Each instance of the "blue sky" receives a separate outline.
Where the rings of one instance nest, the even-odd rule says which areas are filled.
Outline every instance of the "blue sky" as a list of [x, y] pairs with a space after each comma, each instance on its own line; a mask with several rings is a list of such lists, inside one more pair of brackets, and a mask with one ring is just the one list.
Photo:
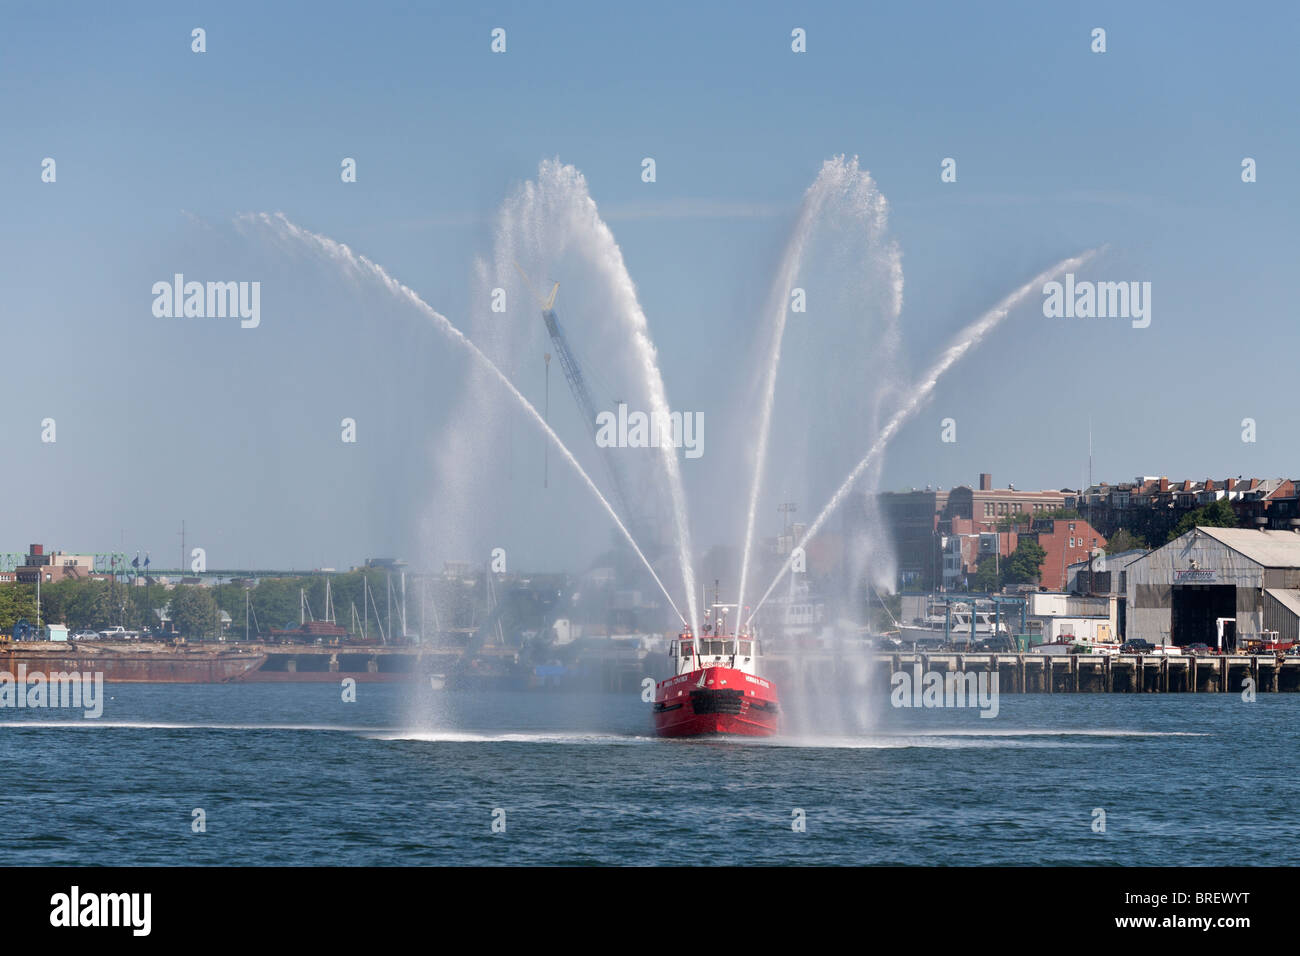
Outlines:
[[[237, 213], [276, 210], [373, 258], [451, 318], [467, 313], [473, 258], [491, 253], [491, 218], [503, 198], [550, 156], [581, 168], [636, 280], [675, 406], [711, 409], [707, 357], [750, 349], [762, 301], [803, 192], [828, 156], [856, 153], [888, 199], [907, 281], [901, 325], [908, 367], [922, 369], [964, 323], [1051, 262], [1106, 242], [1095, 278], [1153, 282], [1153, 324], [1138, 331], [1117, 320], [1045, 320], [1035, 298], [953, 371], [888, 452], [884, 487], [969, 483], [983, 470], [1023, 487], [1077, 486], [1084, 474], [1091, 417], [1096, 478], [1293, 474], [1294, 390], [1284, 354], [1296, 335], [1296, 65], [1300, 15], [1292, 4], [1260, 4], [1238, 13], [1213, 4], [495, 4], [251, 4], [8, 7], [0, 37], [0, 267], [6, 380], [0, 552], [38, 541], [67, 550], [140, 549], [175, 554], [181, 518], [221, 565], [347, 566], [375, 553], [413, 557], [426, 444], [444, 424], [431, 412], [454, 396], [456, 359], [435, 336], [373, 301], [334, 315], [339, 295], [325, 287], [290, 298], [283, 289], [316, 281], [227, 229]], [[267, 286], [263, 328], [169, 326], [149, 313], [151, 282], [217, 260]], [[576, 567], [608, 533], [562, 534], [582, 496], [573, 492], [548, 515], [528, 511], [527, 564]], [[373, 450], [344, 460], [329, 429], [351, 408], [364, 408]], [[701, 548], [738, 533], [704, 509], [692, 516]], [[687, 469], [688, 488], [717, 484], [707, 456]], [[520, 434], [519, 465], [540, 455], [540, 441]], [[957, 417], [958, 442], [939, 443], [939, 419]], [[342, 185], [338, 162], [355, 156], [359, 182]], [[39, 443], [45, 416], [58, 421], [57, 445]], [[939, 161], [957, 159], [958, 182], [940, 183]], [[1107, 53], [1090, 53], [1090, 30], [1107, 29]], [[507, 53], [489, 52], [492, 28], [507, 29]], [[1240, 161], [1256, 158], [1259, 182], [1241, 183]], [[190, 52], [190, 29], [207, 30], [207, 53]], [[808, 53], [790, 52], [792, 28], [807, 30]], [[1241, 418], [1257, 419], [1258, 442], [1241, 442]], [[39, 181], [44, 156], [57, 160], [57, 183]], [[640, 181], [642, 157], [656, 158], [657, 182]]]

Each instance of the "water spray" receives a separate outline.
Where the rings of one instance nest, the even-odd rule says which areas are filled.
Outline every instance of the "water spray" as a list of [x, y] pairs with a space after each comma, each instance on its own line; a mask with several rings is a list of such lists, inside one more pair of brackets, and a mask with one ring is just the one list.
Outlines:
[[864, 230], [869, 246], [864, 262], [875, 261], [888, 267], [891, 296], [888, 307], [891, 321], [896, 320], [902, 304], [902, 276], [898, 250], [894, 244], [883, 242], [888, 206], [869, 173], [859, 168], [857, 157], [848, 159], [842, 154], [824, 162], [816, 179], [805, 193], [798, 217], [768, 297], [767, 312], [772, 318], [772, 338], [760, 399], [761, 405], [739, 580], [738, 602], [743, 605], [747, 585], [758, 507], [767, 461], [778, 370], [781, 362], [783, 341], [790, 308], [788, 297], [802, 267], [810, 244], [827, 219], [838, 214], [849, 216], [851, 231]]
[[393, 295], [408, 302], [432, 319], [437, 327], [456, 343], [462, 346], [509, 391], [576, 472], [607, 512], [661, 590], [673, 611], [686, 627], [686, 619], [676, 605], [667, 589], [629, 531], [610, 504], [570, 451], [542, 416], [492, 360], [471, 341], [448, 319], [425, 302], [416, 292], [392, 277], [384, 268], [363, 255], [356, 254], [346, 245], [297, 226], [280, 213], [273, 216], [263, 213], [240, 216], [242, 220], [260, 223], [281, 234], [316, 247], [331, 259], [343, 265], [353, 272], [361, 273], [377, 280]]
[[[797, 548], [803, 548], [815, 535], [830, 515], [838, 508], [862, 474], [882, 452], [897, 430], [920, 406], [933, 390], [941, 376], [971, 348], [975, 345], [1033, 291], [1063, 272], [1077, 269], [1094, 257], [1100, 250], [1094, 249], [1063, 261], [1036, 276], [1010, 294], [963, 331], [956, 341], [947, 349], [915, 388], [912, 396], [888, 422], [866, 455], [850, 473], [804, 534]], [[791, 560], [786, 560], [745, 623], [747, 627], [792, 565]]]
[[[648, 323], [620, 249], [608, 225], [602, 219], [582, 174], [574, 167], [554, 159], [542, 161], [536, 181], [528, 181], [504, 204], [499, 234], [510, 239], [514, 259], [523, 252], [533, 252], [547, 258], [560, 255], [571, 248], [595, 267], [612, 297], [611, 314], [630, 346], [636, 375], [646, 392], [650, 415], [664, 422], [670, 414], [665, 385], [657, 362], [657, 352], [649, 334]], [[663, 479], [668, 496], [689, 621], [693, 633], [700, 629], [687, 510], [680, 466], [675, 446], [661, 443], [656, 476]], [[498, 260], [498, 269], [509, 268], [509, 260]]]
[[782, 342], [789, 309], [786, 297], [802, 262], [804, 249], [812, 230], [812, 226], [825, 202], [826, 194], [820, 177], [805, 193], [793, 238], [786, 251], [769, 296], [769, 309], [775, 317], [772, 345], [762, 391], [762, 399], [744, 541], [742, 550], [737, 603], [743, 605], [749, 567], [763, 467], [766, 461], [777, 374], [780, 361]]

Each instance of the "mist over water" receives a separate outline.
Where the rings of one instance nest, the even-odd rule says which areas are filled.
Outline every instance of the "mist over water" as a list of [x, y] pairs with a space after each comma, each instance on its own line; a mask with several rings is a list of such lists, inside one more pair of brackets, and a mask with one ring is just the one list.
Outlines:
[[454, 342], [468, 350], [470, 354], [516, 401], [559, 451], [562, 459], [570, 465], [586, 485], [640, 559], [675, 611], [673, 599], [621, 519], [581, 465], [533, 406], [502, 371], [448, 319], [430, 306], [411, 289], [394, 279], [381, 267], [363, 256], [356, 255], [345, 245], [297, 226], [282, 215], [258, 214], [247, 219], [317, 250], [353, 274], [359, 274], [379, 282], [387, 291], [414, 306], [434, 321], [435, 325]]
[[[771, 282], [761, 322], [762, 332], [747, 419], [732, 425], [744, 438], [745, 468], [710, 463], [748, 480], [710, 483], [695, 507], [712, 508], [714, 495], [746, 495], [733, 595], [751, 592], [756, 566], [771, 574], [773, 555], [758, 563], [760, 529], [773, 526], [777, 502], [795, 502], [805, 548], [853, 492], [864, 509], [843, 540], [843, 576], [819, 578], [830, 621], [812, 646], [783, 646], [780, 631], [764, 634], [783, 703], [782, 735], [790, 739], [843, 738], [872, 733], [881, 701], [870, 690], [870, 654], [862, 639], [861, 606], [865, 588], [892, 590], [896, 560], [873, 507], [884, 450], [896, 432], [928, 398], [942, 375], [1045, 280], [1086, 263], [1092, 252], [1063, 261], [1020, 287], [966, 328], [914, 385], [909, 381], [899, 343], [904, 283], [901, 250], [889, 234], [889, 204], [855, 157], [826, 160], [806, 194]], [[561, 285], [555, 311], [588, 381], [596, 409], [613, 411], [617, 401], [654, 415], [671, 411], [648, 321], [614, 236], [600, 217], [582, 174], [572, 166], [545, 160], [534, 179], [519, 185], [502, 204], [495, 224], [491, 256], [474, 262], [469, 336], [380, 267], [342, 244], [266, 214], [244, 218], [271, 233], [285, 249], [309, 247], [352, 277], [375, 282], [398, 300], [414, 307], [472, 358], [452, 416], [436, 439], [429, 505], [422, 518], [424, 567], [503, 545], [495, 500], [512, 478], [514, 443], [538, 432], [595, 497], [676, 613], [697, 628], [699, 619], [690, 523], [676, 447], [598, 450], [558, 367], [552, 369], [547, 415], [522, 393], [519, 382], [537, 377], [529, 362], [553, 347], [540, 313], [555, 281]], [[745, 621], [767, 602], [789, 569], [788, 555], [778, 555], [779, 569]], [[441, 733], [445, 720], [424, 712], [417, 722], [423, 732]], [[787, 595], [789, 604], [806, 597], [792, 576]], [[793, 311], [791, 293], [799, 289], [807, 311]], [[668, 571], [681, 576], [681, 590], [665, 581]]]
[[[881, 431], [867, 453], [850, 472], [809, 526], [797, 546], [804, 547], [816, 534], [852, 491], [864, 474], [869, 474], [897, 430], [921, 407], [945, 372], [982, 339], [1028, 296], [1056, 276], [1081, 267], [1096, 255], [1098, 250], [1090, 250], [1077, 256], [1063, 260], [1022, 285], [964, 329], [910, 391], [907, 398]], [[786, 561], [755, 607], [755, 613], [767, 600], [791, 566]]]
[[[767, 345], [758, 374], [757, 414], [749, 426], [754, 438], [749, 466], [751, 478], [738, 591], [747, 596], [756, 529], [761, 519], [768, 522], [777, 502], [790, 501], [802, 510], [831, 491], [827, 479], [849, 465], [842, 451], [867, 443], [876, 430], [882, 405], [899, 387], [899, 321], [903, 292], [901, 250], [888, 234], [888, 202], [857, 158], [838, 156], [826, 161], [805, 196], [771, 285], [763, 317]], [[852, 580], [858, 580], [869, 558], [878, 566], [880, 575], [892, 583], [892, 554], [875, 528], [868, 524], [849, 550], [855, 555]], [[803, 290], [807, 311], [793, 312], [792, 291]], [[832, 604], [851, 603], [851, 595], [826, 595]]]
[[[555, 352], [541, 317], [542, 304], [556, 281], [561, 286], [554, 308], [589, 388], [597, 411], [616, 411], [616, 402], [623, 401], [633, 410], [666, 415], [671, 409], [648, 323], [617, 242], [599, 213], [582, 172], [555, 159], [541, 162], [536, 179], [522, 183], [504, 200], [496, 217], [492, 255], [475, 263], [471, 337], [504, 369], [517, 369], [516, 376], [536, 382], [544, 354]], [[550, 409], [557, 428], [567, 434], [619, 513], [663, 577], [673, 570], [680, 577], [687, 619], [698, 623], [689, 522], [677, 450], [666, 443], [657, 448], [591, 449], [590, 422], [582, 420], [555, 355], [550, 368]], [[427, 525], [428, 551], [440, 550], [444, 559], [456, 556], [447, 549], [448, 542], [462, 554], [484, 554], [494, 545], [467, 527], [443, 519], [449, 500], [461, 515], [481, 514], [495, 493], [507, 497], [489, 463], [499, 455], [512, 404], [482, 371], [470, 379], [437, 464]], [[493, 291], [505, 290], [505, 311], [492, 312]], [[621, 487], [627, 496], [627, 507], [615, 492]]]
[[880, 725], [880, 708], [887, 706], [887, 695], [878, 693], [879, 670], [873, 670], [872, 651], [854, 636], [851, 622], [837, 622], [829, 632], [827, 646], [817, 651], [798, 649], [780, 660], [779, 688], [782, 714], [780, 737], [813, 743], [839, 738], [858, 738], [874, 733]]

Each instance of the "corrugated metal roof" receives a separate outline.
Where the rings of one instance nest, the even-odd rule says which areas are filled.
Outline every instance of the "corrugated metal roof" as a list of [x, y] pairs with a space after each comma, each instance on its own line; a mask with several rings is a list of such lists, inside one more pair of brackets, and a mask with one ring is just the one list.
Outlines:
[[1294, 615], [1300, 618], [1300, 590], [1290, 589], [1278, 589], [1266, 588], [1265, 593], [1274, 598]]
[[[1138, 558], [1148, 553], [1149, 549], [1138, 548], [1105, 555], [1106, 571], [1122, 569]], [[1078, 568], [1083, 569], [1087, 567], [1089, 562], [1086, 560], [1072, 563], [1066, 567], [1072, 569]]]
[[1196, 527], [1196, 532], [1210, 537], [1264, 567], [1275, 568], [1300, 568], [1300, 533], [1288, 531], [1270, 530], [1263, 531], [1238, 528]]

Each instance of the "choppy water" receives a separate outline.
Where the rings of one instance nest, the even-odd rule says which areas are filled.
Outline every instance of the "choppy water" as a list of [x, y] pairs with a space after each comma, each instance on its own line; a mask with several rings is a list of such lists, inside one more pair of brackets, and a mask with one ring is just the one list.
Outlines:
[[[307, 685], [110, 685], [103, 718], [85, 721], [78, 712], [0, 710], [0, 772], [8, 821], [0, 864], [958, 864], [1300, 864], [1300, 849], [1287, 831], [1300, 792], [1295, 766], [1300, 740], [1300, 695], [1263, 695], [1248, 705], [1237, 695], [1003, 695], [996, 720], [968, 710], [881, 710], [869, 736], [802, 736], [763, 741], [660, 741], [649, 735], [649, 708], [635, 695], [467, 694], [361, 684], [356, 703], [343, 703], [337, 686]], [[1094, 807], [1106, 810], [1106, 833], [1092, 832]], [[206, 833], [191, 832], [192, 811], [206, 813]], [[493, 810], [504, 809], [505, 833], [492, 833]], [[795, 809], [805, 811], [806, 832], [792, 830]]]

